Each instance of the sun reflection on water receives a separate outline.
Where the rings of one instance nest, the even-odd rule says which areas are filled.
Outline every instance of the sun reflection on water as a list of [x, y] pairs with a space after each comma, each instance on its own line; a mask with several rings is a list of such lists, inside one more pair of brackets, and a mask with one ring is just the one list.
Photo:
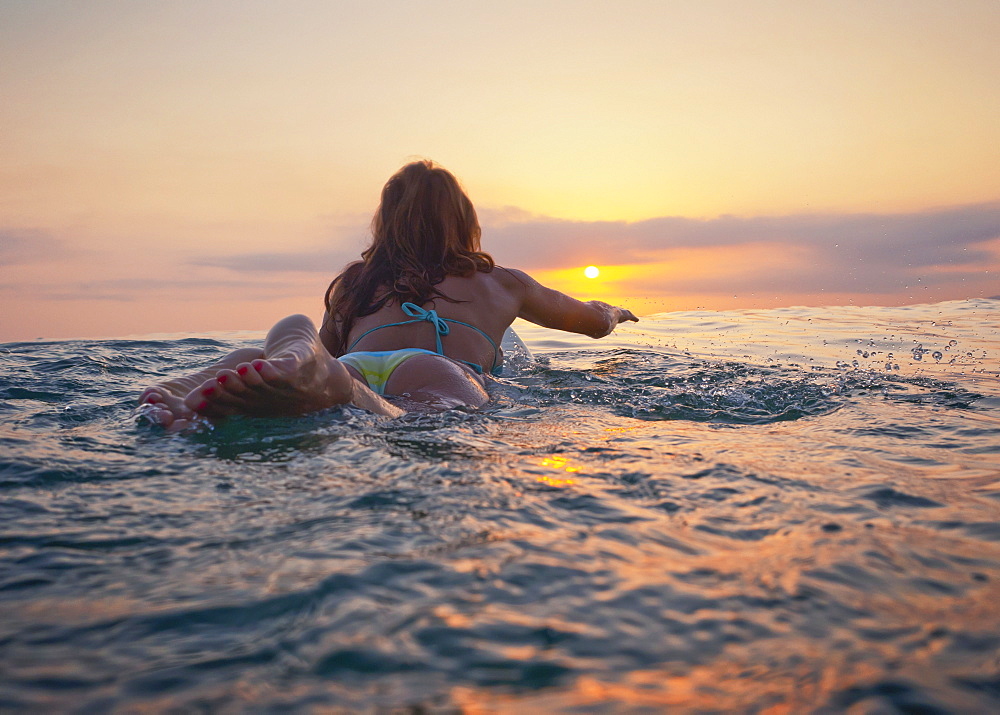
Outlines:
[[[580, 467], [570, 463], [568, 458], [556, 455], [541, 458], [538, 464], [542, 466], [568, 473], [579, 473]], [[576, 484], [575, 479], [557, 477], [544, 474], [536, 477], [536, 481], [554, 487], [566, 487]]]
[[557, 456], [550, 456], [542, 459], [540, 463], [541, 465], [563, 470], [572, 473], [580, 472], [580, 467], [570, 464], [569, 462], [565, 457]]

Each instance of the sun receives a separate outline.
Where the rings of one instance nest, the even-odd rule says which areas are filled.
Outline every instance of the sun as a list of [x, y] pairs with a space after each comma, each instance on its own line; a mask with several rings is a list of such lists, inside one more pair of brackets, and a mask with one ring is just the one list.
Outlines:
[[584, 275], [588, 278], [597, 278], [600, 274], [600, 270], [596, 266], [590, 265], [592, 266], [587, 266], [584, 270]]

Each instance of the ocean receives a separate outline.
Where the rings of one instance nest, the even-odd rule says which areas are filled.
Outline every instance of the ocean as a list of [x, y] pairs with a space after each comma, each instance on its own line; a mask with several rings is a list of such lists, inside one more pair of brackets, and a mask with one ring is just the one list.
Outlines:
[[1000, 299], [885, 308], [851, 307], [664, 313], [628, 325], [602, 341], [516, 324], [533, 357], [513, 355], [487, 409], [381, 419], [348, 407], [294, 419], [239, 419], [177, 435], [135, 422], [130, 413], [143, 386], [206, 364], [234, 348], [259, 343], [263, 334], [163, 335], [124, 340], [31, 342], [0, 345], [0, 711], [7, 712], [906, 712], [1000, 711]]

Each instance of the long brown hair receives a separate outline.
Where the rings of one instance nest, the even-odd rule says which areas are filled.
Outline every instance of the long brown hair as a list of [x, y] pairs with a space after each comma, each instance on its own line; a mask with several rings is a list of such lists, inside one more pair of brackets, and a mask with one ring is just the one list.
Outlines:
[[474, 207], [453, 174], [429, 161], [416, 161], [405, 166], [389, 179], [382, 190], [381, 201], [371, 224], [372, 242], [362, 254], [362, 260], [348, 265], [342, 273], [332, 281], [325, 295], [326, 316], [324, 322], [335, 339], [338, 355], [344, 351], [346, 338], [357, 318], [374, 313], [391, 301], [424, 304], [435, 297], [455, 302], [435, 287], [447, 276], [469, 276], [477, 271], [490, 272], [495, 267], [491, 255], [480, 250], [481, 231]]

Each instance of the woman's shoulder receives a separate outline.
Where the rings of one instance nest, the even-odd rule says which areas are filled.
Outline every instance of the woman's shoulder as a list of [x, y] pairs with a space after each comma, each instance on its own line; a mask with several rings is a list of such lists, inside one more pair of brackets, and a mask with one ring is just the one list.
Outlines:
[[517, 269], [509, 268], [497, 265], [489, 274], [507, 290], [521, 290], [531, 284], [533, 281], [525, 272]]

